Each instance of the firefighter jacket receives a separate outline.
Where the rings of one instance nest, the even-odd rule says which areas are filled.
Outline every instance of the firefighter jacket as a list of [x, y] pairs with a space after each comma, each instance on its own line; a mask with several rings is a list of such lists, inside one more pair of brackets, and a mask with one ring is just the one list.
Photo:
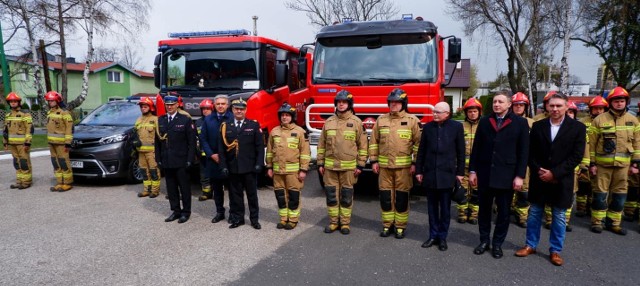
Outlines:
[[9, 144], [14, 145], [25, 145], [30, 146], [33, 132], [32, 119], [31, 115], [27, 112], [23, 112], [19, 110], [11, 110], [10, 113], [6, 114], [4, 121], [3, 136], [3, 144], [5, 145]]
[[57, 106], [48, 110], [47, 119], [47, 138], [49, 144], [61, 145], [65, 145], [70, 146], [73, 138], [73, 120], [71, 116], [70, 112], [62, 109], [58, 106]]
[[631, 162], [640, 162], [640, 125], [637, 118], [627, 112], [617, 113], [611, 109], [595, 118], [591, 124], [589, 138], [590, 162], [599, 166], [614, 167], [625, 167], [630, 166]]
[[[535, 122], [546, 118], [549, 116], [549, 113], [545, 111], [546, 112], [540, 113], [534, 116], [532, 120]], [[531, 127], [531, 124], [530, 125]]]
[[156, 131], [158, 127], [158, 118], [150, 113], [140, 116], [136, 121], [134, 127], [137, 136], [140, 143], [136, 146], [138, 151], [143, 153], [155, 151], [155, 141]]
[[200, 139], [201, 137], [202, 129], [204, 125], [205, 116], [201, 117], [195, 121], [195, 126], [197, 133], [196, 143], [196, 147], [197, 153], [199, 153], [201, 157], [206, 157], [206, 154], [203, 148], [202, 143]]
[[478, 125], [479, 119], [474, 122], [473, 122], [466, 120], [462, 122], [463, 126], [464, 133], [465, 147], [465, 167], [468, 168], [471, 151], [475, 137], [476, 130]]
[[367, 135], [361, 120], [350, 111], [331, 116], [325, 123], [319, 141], [317, 149], [317, 162], [318, 166], [323, 166], [327, 169], [335, 171], [341, 171], [354, 170], [357, 168], [364, 168], [367, 157]]
[[276, 127], [272, 130], [267, 144], [266, 159], [266, 167], [273, 169], [275, 174], [279, 174], [296, 173], [300, 171], [308, 171], [310, 159], [310, 149], [309, 142], [305, 135], [305, 130], [295, 124], [291, 123], [289, 124], [282, 124]]
[[384, 114], [378, 117], [372, 131], [371, 138], [371, 142], [369, 146], [370, 161], [373, 163], [379, 163], [380, 167], [387, 168], [407, 168], [416, 162], [416, 157], [420, 142], [421, 132], [419, 124], [419, 120], [415, 115], [402, 111]]

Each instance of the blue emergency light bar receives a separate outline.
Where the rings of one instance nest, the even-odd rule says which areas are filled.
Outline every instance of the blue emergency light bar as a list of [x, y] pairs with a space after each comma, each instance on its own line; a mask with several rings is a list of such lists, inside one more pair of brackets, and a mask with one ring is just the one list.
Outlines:
[[402, 14], [402, 20], [413, 20], [413, 14]]
[[184, 32], [170, 33], [168, 34], [169, 38], [191, 38], [204, 37], [227, 36], [237, 36], [248, 35], [251, 33], [245, 29], [238, 29], [236, 30], [223, 30], [213, 31], [191, 32]]

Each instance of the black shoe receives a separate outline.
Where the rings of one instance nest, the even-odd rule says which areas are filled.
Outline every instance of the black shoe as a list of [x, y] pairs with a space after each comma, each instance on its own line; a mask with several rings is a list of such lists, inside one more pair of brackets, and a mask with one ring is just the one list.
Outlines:
[[390, 236], [391, 231], [390, 228], [384, 227], [380, 233], [380, 237], [386, 237]]
[[489, 243], [485, 242], [483, 242], [477, 246], [474, 250], [474, 254], [479, 255], [484, 254], [484, 252], [490, 249]]
[[438, 240], [436, 239], [429, 238], [428, 240], [423, 243], [421, 247], [425, 248], [429, 248], [433, 246], [438, 244]]
[[500, 246], [494, 246], [492, 250], [492, 256], [497, 259], [499, 259], [503, 257], [503, 252]]
[[566, 230], [565, 228], [566, 232], [572, 232], [572, 227], [570, 225], [566, 225]]
[[234, 221], [236, 222], [232, 222], [229, 226], [230, 229], [236, 228], [240, 226], [245, 224], [245, 222], [243, 221]]
[[222, 213], [217, 213], [214, 218], [213, 218], [211, 222], [213, 223], [217, 223], [225, 219], [225, 215]]
[[544, 226], [544, 228], [550, 230], [551, 228], [551, 223], [545, 223]]
[[469, 220], [468, 218], [468, 223], [472, 225], [477, 225], [478, 223], [478, 219], [476, 218], [470, 218]]
[[516, 222], [516, 225], [522, 228], [525, 228], [526, 230], [527, 226], [527, 222], [525, 221], [526, 222], [522, 222], [518, 221], [520, 222]]
[[258, 222], [252, 222], [251, 225], [254, 229], [259, 230], [261, 229], [261, 224]]
[[170, 215], [170, 216], [165, 219], [165, 222], [171, 222], [177, 220], [181, 217], [181, 214], [179, 213], [175, 213], [175, 212]]
[[446, 251], [448, 248], [446, 240], [442, 239], [444, 240], [440, 240], [439, 247], [437, 248], [441, 251]]
[[188, 221], [190, 217], [189, 215], [183, 215], [178, 219], [178, 223], [184, 223]]

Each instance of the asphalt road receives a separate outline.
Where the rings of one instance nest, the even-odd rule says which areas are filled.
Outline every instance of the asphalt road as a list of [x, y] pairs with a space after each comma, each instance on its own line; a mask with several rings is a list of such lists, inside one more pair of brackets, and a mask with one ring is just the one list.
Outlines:
[[589, 221], [585, 218], [573, 218], [574, 232], [568, 233], [564, 253], [565, 265], [561, 267], [552, 266], [548, 260], [548, 241], [544, 236], [538, 254], [525, 258], [514, 257], [513, 253], [524, 242], [524, 230], [512, 224], [504, 248], [505, 258], [497, 260], [486, 254], [478, 257], [471, 252], [478, 242], [477, 226], [452, 222], [449, 238], [449, 250], [444, 252], [419, 247], [427, 237], [426, 202], [424, 196], [412, 202], [409, 228], [405, 240], [379, 237], [380, 223], [379, 205], [376, 195], [358, 193], [356, 197], [351, 234], [347, 236], [338, 233], [324, 234], [322, 230], [327, 222], [324, 196], [315, 174], [309, 176], [303, 194], [301, 223], [298, 228], [288, 231], [275, 229], [278, 218], [274, 195], [268, 187], [259, 191], [263, 230], [255, 230], [247, 225], [231, 230], [225, 222], [214, 224], [210, 223], [214, 210], [213, 201], [198, 202], [194, 191], [192, 218], [185, 224], [165, 223], [163, 219], [170, 214], [168, 201], [163, 196], [153, 199], [135, 197], [142, 185], [122, 185], [117, 183], [91, 180], [80, 183], [67, 193], [52, 193], [47, 190], [54, 182], [49, 157], [34, 157], [34, 186], [25, 190], [12, 190], [8, 188], [14, 177], [10, 159], [0, 159], [0, 265], [0, 285], [203, 285], [291, 285], [298, 284], [321, 285], [414, 285], [418, 284], [449, 285], [637, 285], [640, 278], [636, 262], [640, 256], [639, 235], [636, 223], [624, 223], [631, 230], [625, 238], [608, 232], [599, 235], [588, 232]]

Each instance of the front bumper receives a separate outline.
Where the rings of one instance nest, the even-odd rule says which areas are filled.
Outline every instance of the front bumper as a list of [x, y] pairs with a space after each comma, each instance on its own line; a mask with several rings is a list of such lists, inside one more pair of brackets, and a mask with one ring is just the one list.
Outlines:
[[130, 154], [126, 154], [125, 141], [112, 144], [74, 149], [70, 150], [70, 158], [74, 176], [101, 178], [126, 178], [128, 173], [129, 163], [131, 158]]

